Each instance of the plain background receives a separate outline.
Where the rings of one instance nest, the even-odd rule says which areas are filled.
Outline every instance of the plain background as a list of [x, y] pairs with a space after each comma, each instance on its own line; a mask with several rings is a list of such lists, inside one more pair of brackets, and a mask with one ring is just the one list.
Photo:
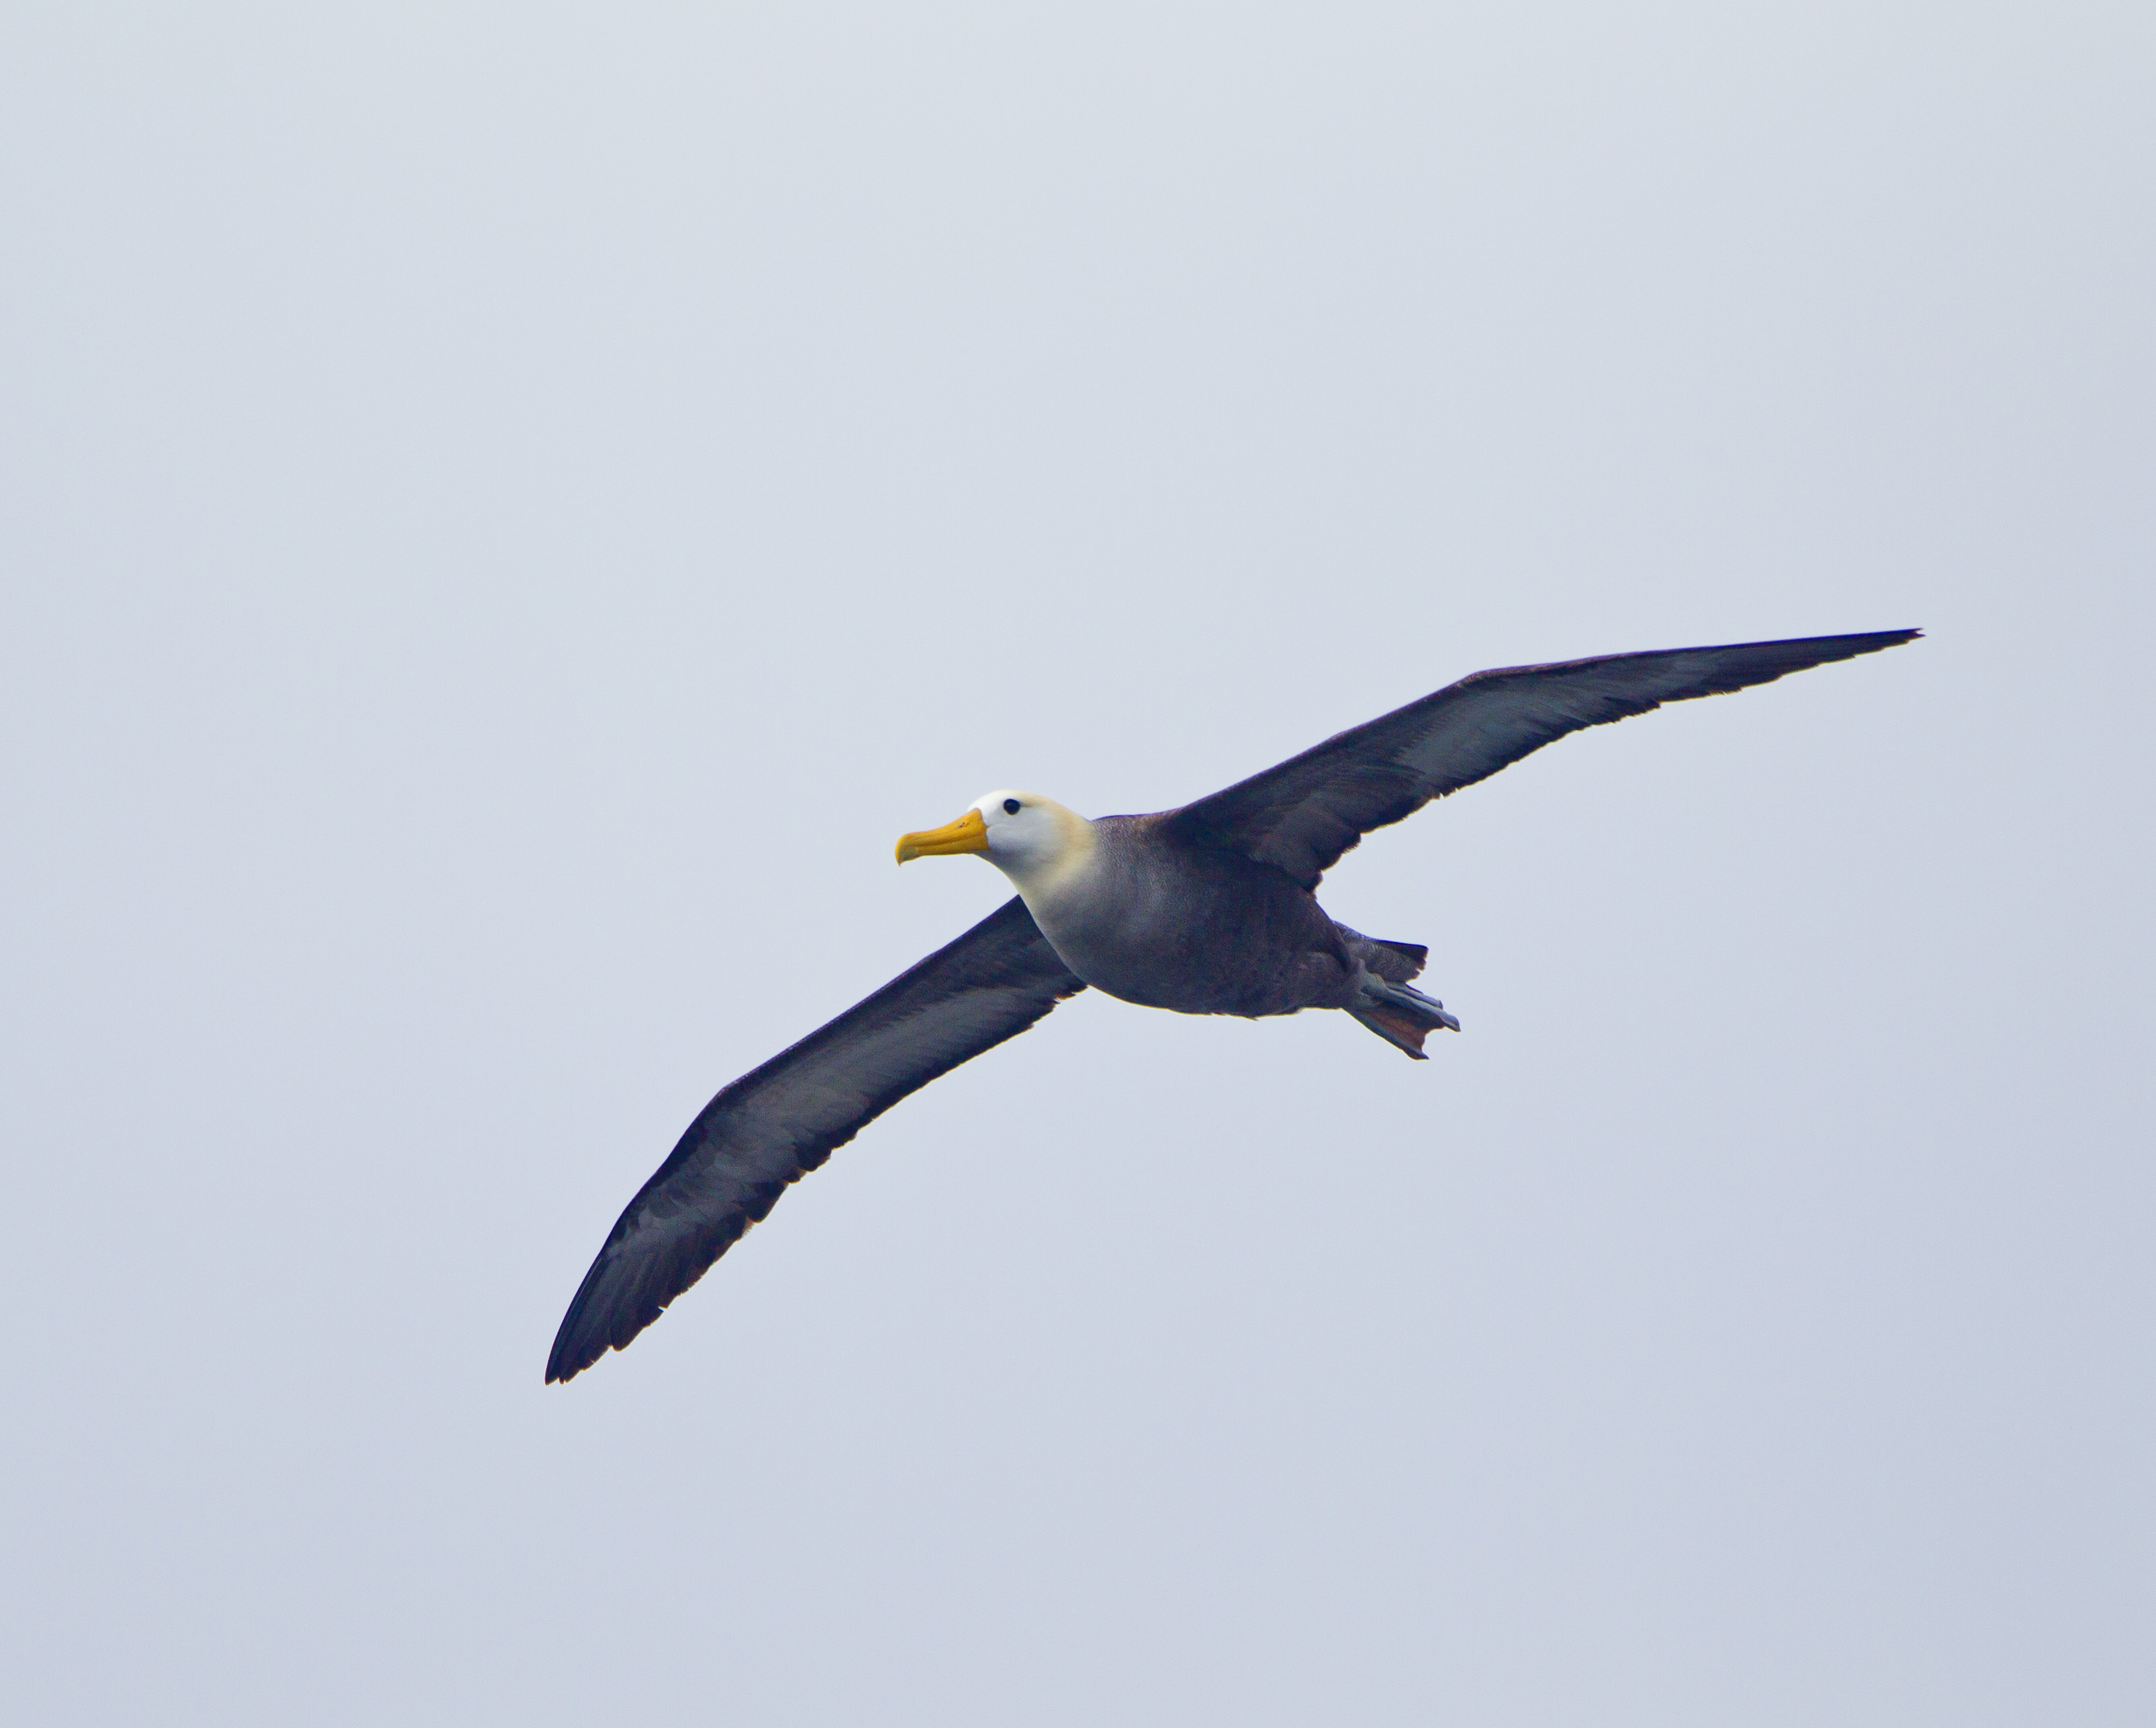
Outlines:
[[[18, 1722], [2129, 1724], [2156, 1715], [2147, 673], [2156, 515], [2156, 12], [2139, 5], [1836, 5], [1764, 6], [141, 9], [10, 5], [0, 15], [0, 931], [7, 1386], [0, 1438], [0, 1694]], [[1324, 890], [1343, 920], [1434, 949], [1430, 980], [1466, 1026], [1417, 1066], [1334, 1015], [1253, 1025], [1175, 1019], [1089, 996], [896, 1110], [835, 1156], [628, 1353], [543, 1389], [552, 1329], [613, 1216], [709, 1094], [990, 909], [1006, 891], [972, 860], [891, 867], [891, 840], [1010, 784], [1099, 813], [1180, 803], [1476, 668], [1620, 650], [1921, 625], [1921, 645], [1576, 738], [1368, 842]]]

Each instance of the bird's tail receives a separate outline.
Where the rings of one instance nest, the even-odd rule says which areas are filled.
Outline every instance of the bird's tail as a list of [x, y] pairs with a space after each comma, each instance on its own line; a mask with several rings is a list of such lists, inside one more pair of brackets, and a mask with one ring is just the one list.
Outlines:
[[1392, 983], [1405, 983], [1413, 980], [1423, 970], [1427, 961], [1429, 950], [1425, 945], [1364, 937], [1364, 941], [1380, 952], [1379, 955], [1368, 957], [1379, 960], [1376, 969]]
[[1370, 975], [1365, 979], [1360, 1003], [1347, 1011], [1363, 1026], [1415, 1060], [1427, 1059], [1423, 1043], [1429, 1031], [1440, 1028], [1459, 1031], [1460, 1023], [1437, 1000], [1403, 984], [1393, 984]]
[[1342, 924], [1335, 926], [1353, 963], [1362, 969], [1389, 983], [1405, 985], [1419, 975], [1427, 961], [1429, 949], [1420, 944], [1368, 937]]

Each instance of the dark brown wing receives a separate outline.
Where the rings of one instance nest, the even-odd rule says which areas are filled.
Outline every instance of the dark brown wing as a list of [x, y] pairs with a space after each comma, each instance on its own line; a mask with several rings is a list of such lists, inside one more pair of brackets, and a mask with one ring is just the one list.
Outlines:
[[1308, 888], [1367, 832], [1404, 819], [1430, 800], [1486, 778], [1567, 733], [1648, 712], [1665, 702], [1737, 691], [1794, 671], [1906, 643], [1921, 632], [1892, 631], [1626, 654], [1549, 665], [1481, 671], [1372, 722], [1342, 733], [1291, 759], [1168, 815], [1170, 831], [1188, 841], [1232, 850], [1276, 867]]
[[1085, 985], [1057, 958], [1019, 898], [1015, 899], [850, 1010], [716, 1095], [621, 1216], [566, 1313], [548, 1359], [547, 1381], [567, 1381], [609, 1349], [624, 1347], [772, 1207], [788, 1185], [819, 1165], [876, 1116], [932, 1080], [1028, 1028]]

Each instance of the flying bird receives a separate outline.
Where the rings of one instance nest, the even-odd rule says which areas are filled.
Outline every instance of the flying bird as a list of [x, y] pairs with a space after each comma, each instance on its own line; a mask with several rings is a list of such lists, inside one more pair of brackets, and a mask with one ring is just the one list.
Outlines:
[[1260, 1017], [1335, 1008], [1415, 1060], [1430, 1031], [1460, 1026], [1440, 1001], [1412, 987], [1428, 956], [1421, 944], [1369, 938], [1332, 919], [1314, 898], [1322, 875], [1367, 834], [1491, 774], [1569, 733], [1906, 643], [1920, 632], [1901, 630], [1637, 653], [1479, 672], [1193, 804], [1159, 813], [1088, 819], [1040, 795], [1004, 789], [986, 794], [951, 824], [901, 837], [896, 859], [974, 854], [1004, 872], [1018, 892], [988, 918], [827, 1025], [719, 1092], [623, 1212], [567, 1310], [547, 1364], [547, 1381], [568, 1380], [648, 1327], [798, 1180], [884, 1111], [943, 1073], [1023, 1031], [1088, 985], [1128, 1002], [1184, 1013]]

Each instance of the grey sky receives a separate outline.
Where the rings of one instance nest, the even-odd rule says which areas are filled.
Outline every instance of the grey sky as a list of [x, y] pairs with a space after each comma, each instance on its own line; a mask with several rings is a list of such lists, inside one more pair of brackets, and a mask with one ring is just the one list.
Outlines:
[[[774, 8], [742, 12], [9, 8], [0, 18], [0, 1284], [15, 1338], [0, 1455], [0, 1672], [23, 1721], [886, 1723], [2130, 1723], [2156, 1710], [2147, 675], [2156, 517], [2156, 23], [2146, 7]], [[1466, 1025], [1415, 1066], [1335, 1015], [1251, 1026], [1167, 1017], [1089, 995], [896, 1111], [813, 1175], [635, 1347], [563, 1389], [540, 1383], [552, 1330], [613, 1216], [711, 1093], [989, 910], [1005, 887], [972, 860], [891, 867], [891, 841], [1008, 783], [1098, 814], [1182, 802], [1476, 668], [1602, 651], [1910, 625], [1924, 643], [1573, 738], [1369, 841], [1327, 880], [1337, 917], [1434, 949], [1428, 982]]]

